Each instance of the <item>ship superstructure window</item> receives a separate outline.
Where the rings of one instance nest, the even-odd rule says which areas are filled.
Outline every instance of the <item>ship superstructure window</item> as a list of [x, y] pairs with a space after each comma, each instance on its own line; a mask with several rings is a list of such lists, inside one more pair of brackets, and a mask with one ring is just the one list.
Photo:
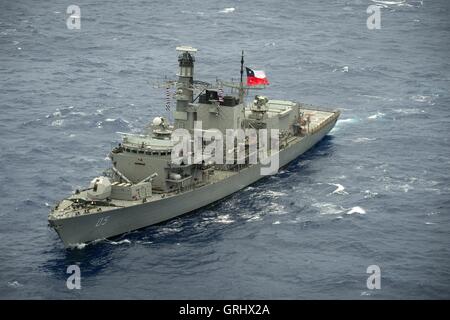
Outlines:
[[211, 100], [219, 100], [217, 91], [213, 90], [206, 90], [205, 93], [201, 94], [199, 98], [199, 103], [207, 104], [211, 104]]

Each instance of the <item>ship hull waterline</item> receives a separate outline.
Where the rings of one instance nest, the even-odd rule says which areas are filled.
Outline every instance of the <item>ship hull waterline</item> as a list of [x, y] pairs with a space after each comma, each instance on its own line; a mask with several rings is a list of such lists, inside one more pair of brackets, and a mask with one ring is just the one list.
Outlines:
[[[69, 248], [96, 240], [109, 238], [135, 230], [140, 229], [166, 221], [201, 208], [218, 201], [250, 185], [267, 176], [261, 175], [261, 164], [255, 164], [241, 170], [236, 174], [220, 181], [169, 197], [128, 207], [85, 215], [54, 220], [49, 220], [50, 225], [54, 228], [63, 242], [65, 247]], [[334, 127], [337, 118], [316, 133], [306, 136], [298, 142], [279, 151], [279, 167], [283, 167], [307, 151], [321, 140]]]

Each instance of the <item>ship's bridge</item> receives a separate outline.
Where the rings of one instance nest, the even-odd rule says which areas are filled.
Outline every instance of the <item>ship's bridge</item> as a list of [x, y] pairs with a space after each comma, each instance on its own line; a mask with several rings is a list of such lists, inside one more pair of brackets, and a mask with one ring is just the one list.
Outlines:
[[133, 134], [123, 134], [122, 146], [123, 150], [129, 152], [138, 153], [150, 155], [150, 154], [154, 155], [158, 154], [165, 155], [169, 155], [172, 149], [174, 144], [170, 138], [170, 134], [163, 138], [155, 138], [150, 136]]

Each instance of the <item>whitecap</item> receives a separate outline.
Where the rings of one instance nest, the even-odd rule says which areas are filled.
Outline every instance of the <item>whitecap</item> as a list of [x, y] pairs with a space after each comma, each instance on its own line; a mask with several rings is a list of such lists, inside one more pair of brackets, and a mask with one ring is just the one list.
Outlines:
[[380, 118], [384, 116], [385, 116], [385, 114], [380, 112], [377, 112], [377, 113], [368, 117], [368, 119], [375, 119]]
[[17, 281], [11, 281], [13, 282], [8, 282], [8, 286], [15, 288], [23, 287], [23, 284], [22, 284]]
[[113, 241], [108, 242], [111, 244], [114, 245], [126, 244], [131, 244], [131, 241], [127, 239], [125, 239], [117, 242]]
[[394, 112], [404, 114], [416, 114], [425, 113], [425, 110], [423, 110], [415, 108], [411, 108], [409, 109], [395, 109]]
[[229, 8], [224, 8], [224, 9], [219, 12], [221, 13], [231, 13], [235, 11], [235, 8], [231, 7]]
[[405, 185], [400, 185], [399, 188], [401, 188], [406, 194], [410, 189], [414, 189], [408, 184], [403, 184]]
[[373, 2], [378, 5], [382, 7], [387, 8], [390, 6], [406, 6], [411, 7], [413, 6], [406, 2], [406, 0], [394, 1], [375, 0], [374, 0], [370, 0]]
[[426, 96], [428, 95], [416, 95], [411, 97], [412, 100], [417, 102], [426, 103], [430, 105], [434, 105], [433, 99], [439, 95]]
[[262, 195], [267, 196], [274, 197], [278, 197], [287, 195], [286, 193], [280, 192], [269, 190], [262, 192]]
[[265, 205], [262, 211], [265, 213], [271, 214], [275, 214], [280, 215], [285, 214], [288, 212], [284, 209], [286, 208], [281, 204], [274, 202], [270, 202], [269, 204]]
[[337, 121], [337, 125], [341, 124], [352, 123], [356, 122], [356, 119], [352, 118], [348, 118], [350, 119], [341, 119]]
[[376, 138], [369, 138], [365, 137], [362, 137], [352, 140], [356, 143], [365, 143], [367, 142], [376, 140]]
[[86, 243], [78, 243], [70, 246], [80, 250], [84, 249], [87, 245]]
[[276, 220], [278, 221], [273, 222], [272, 224], [276, 225], [280, 224], [280, 221]]
[[337, 205], [329, 203], [316, 203], [312, 206], [319, 208], [320, 214], [326, 215], [331, 214], [339, 214], [343, 212], [342, 207], [338, 207]]
[[262, 214], [260, 213], [245, 213], [240, 215], [242, 218], [247, 220], [248, 221], [258, 221], [262, 220]]
[[339, 184], [331, 183], [327, 183], [330, 185], [336, 186], [337, 188], [330, 194], [338, 194], [345, 195], [349, 193], [345, 191], [344, 192], [345, 188], [343, 185]]
[[60, 119], [53, 121], [51, 124], [51, 126], [57, 127], [61, 127], [63, 125], [64, 121], [64, 119]]
[[86, 113], [84, 112], [77, 112], [73, 111], [69, 113], [71, 115], [80, 116], [84, 117], [82, 116], [86, 116]]
[[378, 194], [377, 192], [373, 192], [369, 190], [365, 190], [364, 193], [365, 194], [364, 197], [365, 199], [372, 198], [376, 197]]
[[141, 244], [153, 244], [153, 242], [151, 241], [142, 241], [138, 240], [137, 242], [136, 240], [136, 243]]
[[226, 214], [227, 215], [221, 215], [217, 217], [214, 221], [214, 222], [218, 223], [227, 224], [232, 223], [235, 221], [230, 218], [230, 215]]
[[180, 232], [182, 230], [181, 228], [171, 227], [173, 228], [167, 227], [163, 228], [161, 228], [159, 229], [159, 233], [163, 235], [174, 233]]
[[352, 209], [348, 211], [347, 214], [352, 214], [356, 213], [360, 214], [364, 214], [367, 212], [364, 209], [358, 206], [352, 208], [350, 208]]

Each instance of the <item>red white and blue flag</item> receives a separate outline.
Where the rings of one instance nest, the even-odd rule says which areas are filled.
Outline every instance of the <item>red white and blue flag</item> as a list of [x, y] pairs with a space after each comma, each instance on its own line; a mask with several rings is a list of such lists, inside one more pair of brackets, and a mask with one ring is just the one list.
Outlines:
[[247, 86], [267, 85], [269, 84], [269, 83], [266, 76], [264, 71], [260, 70], [253, 70], [247, 67], [246, 66], [247, 80]]

